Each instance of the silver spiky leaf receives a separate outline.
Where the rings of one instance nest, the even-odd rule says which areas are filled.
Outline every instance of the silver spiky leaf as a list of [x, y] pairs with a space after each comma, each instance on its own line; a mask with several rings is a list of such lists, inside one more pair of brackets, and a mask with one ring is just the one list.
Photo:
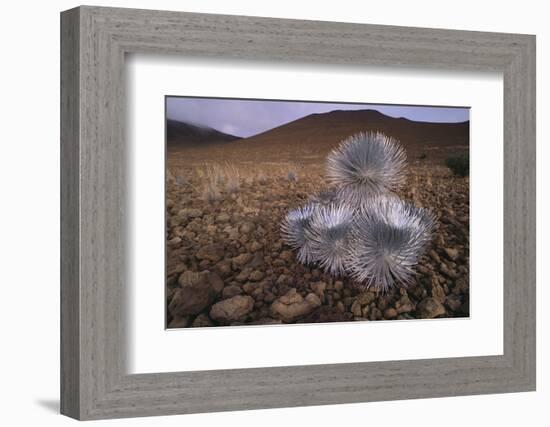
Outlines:
[[395, 197], [380, 196], [375, 198], [355, 217], [350, 234], [348, 256], [346, 260], [346, 267], [351, 277], [362, 284], [386, 292], [397, 283], [407, 287], [411, 282], [414, 273], [414, 269], [431, 239], [435, 223], [435, 217], [426, 209], [416, 207]]
[[371, 197], [396, 190], [402, 185], [405, 179], [406, 154], [399, 141], [380, 132], [367, 132], [354, 135], [346, 139], [335, 149], [329, 155], [327, 159], [327, 180], [338, 188], [339, 198], [347, 203], [357, 206], [367, 202]]
[[307, 264], [314, 261], [309, 241], [306, 236], [306, 231], [309, 229], [312, 218], [316, 208], [315, 204], [310, 203], [293, 210], [289, 211], [283, 220], [281, 228], [282, 235], [285, 242], [294, 249], [298, 251], [297, 256], [298, 260], [303, 264]]
[[309, 226], [306, 230], [305, 236], [312, 254], [312, 258], [327, 272], [334, 275], [342, 275], [345, 271], [345, 260], [348, 250], [348, 240], [353, 218], [353, 209], [344, 204], [330, 204], [326, 205], [318, 205], [314, 212]]

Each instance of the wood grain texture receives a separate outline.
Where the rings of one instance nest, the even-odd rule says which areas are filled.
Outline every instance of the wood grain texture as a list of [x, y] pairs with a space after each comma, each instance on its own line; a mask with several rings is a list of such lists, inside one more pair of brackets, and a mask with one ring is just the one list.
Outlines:
[[79, 291], [79, 205], [79, 108], [80, 84], [78, 76], [80, 67], [79, 58], [79, 10], [71, 10], [64, 14], [61, 21], [61, 76], [62, 99], [60, 115], [62, 124], [60, 132], [61, 138], [60, 162], [62, 166], [61, 183], [61, 243], [61, 341], [61, 376], [60, 380], [61, 392], [61, 412], [73, 417], [78, 417], [80, 412], [80, 385], [79, 376], [80, 372], [79, 341], [80, 298]]
[[[82, 7], [62, 13], [62, 400], [62, 412], [78, 420], [281, 407], [535, 390], [535, 36], [231, 16], [91, 7]], [[502, 71], [504, 78], [504, 167], [504, 355], [496, 356], [190, 372], [128, 375], [125, 368], [126, 347], [125, 294], [128, 279], [126, 205], [126, 171], [124, 54], [143, 53], [292, 62], [296, 65], [318, 63], [328, 66], [388, 65], [398, 67]]]

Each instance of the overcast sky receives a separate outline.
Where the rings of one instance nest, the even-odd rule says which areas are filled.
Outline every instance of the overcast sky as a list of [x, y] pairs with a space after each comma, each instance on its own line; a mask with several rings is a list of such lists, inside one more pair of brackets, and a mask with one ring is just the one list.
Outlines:
[[431, 107], [391, 105], [323, 103], [311, 102], [226, 99], [174, 97], [166, 97], [167, 118], [213, 128], [222, 132], [242, 137], [251, 136], [300, 118], [313, 113], [321, 113], [336, 110], [350, 110], [373, 109], [392, 117], [403, 117], [416, 121], [439, 122], [461, 122], [469, 120], [469, 108]]

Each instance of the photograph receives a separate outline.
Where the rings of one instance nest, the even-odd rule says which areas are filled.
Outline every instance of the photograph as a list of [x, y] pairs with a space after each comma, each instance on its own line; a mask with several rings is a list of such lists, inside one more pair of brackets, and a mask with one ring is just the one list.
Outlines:
[[165, 327], [170, 329], [227, 326], [278, 325], [339, 322], [457, 318], [470, 316], [469, 284], [470, 182], [469, 176], [470, 110], [468, 106], [405, 105], [322, 101], [197, 97], [171, 94], [165, 96]]

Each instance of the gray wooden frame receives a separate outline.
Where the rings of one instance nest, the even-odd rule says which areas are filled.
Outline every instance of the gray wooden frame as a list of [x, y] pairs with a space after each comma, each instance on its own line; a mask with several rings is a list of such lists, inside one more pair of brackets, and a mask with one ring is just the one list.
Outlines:
[[[329, 404], [535, 390], [535, 36], [475, 32], [156, 11], [91, 7], [84, 6], [61, 13], [61, 413], [79, 419], [94, 419]], [[124, 57], [128, 52], [168, 53], [189, 56], [254, 59], [330, 64], [410, 66], [457, 70], [490, 70], [504, 73], [504, 354], [500, 356], [453, 358], [211, 371], [128, 375], [125, 370], [125, 282], [126, 272], [124, 94]]]

